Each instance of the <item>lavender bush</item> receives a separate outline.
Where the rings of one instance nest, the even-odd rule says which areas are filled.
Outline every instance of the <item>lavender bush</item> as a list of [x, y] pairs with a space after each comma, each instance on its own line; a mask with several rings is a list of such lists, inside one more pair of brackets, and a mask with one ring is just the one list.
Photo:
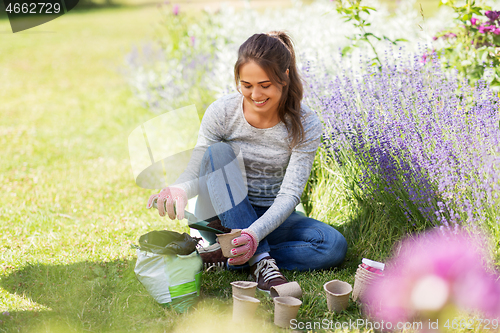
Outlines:
[[[395, 229], [390, 230], [399, 234], [422, 230], [430, 226], [454, 228], [461, 223], [476, 227], [488, 227], [499, 240], [498, 223], [500, 219], [499, 181], [500, 163], [499, 98], [482, 80], [473, 88], [460, 79], [457, 73], [445, 73], [437, 61], [423, 62], [421, 56], [410, 57], [401, 55], [399, 59], [391, 59], [386, 51], [386, 58], [381, 71], [366, 66], [357, 77], [351, 69], [334, 75], [326, 74], [320, 65], [306, 67], [308, 84], [307, 103], [320, 114], [325, 124], [320, 163], [322, 168], [330, 169], [330, 174], [322, 172], [321, 177], [332, 177], [345, 186], [338, 192], [347, 194], [345, 201], [355, 197], [361, 202], [369, 203], [385, 215]], [[370, 241], [377, 242], [380, 234], [375, 233]]]

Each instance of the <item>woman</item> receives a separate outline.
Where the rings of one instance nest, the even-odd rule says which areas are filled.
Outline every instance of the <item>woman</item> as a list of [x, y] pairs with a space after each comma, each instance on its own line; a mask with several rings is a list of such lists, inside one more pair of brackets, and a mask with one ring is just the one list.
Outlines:
[[266, 34], [255, 34], [240, 46], [234, 70], [236, 83], [239, 93], [224, 96], [209, 106], [202, 120], [198, 141], [186, 170], [173, 185], [152, 196], [148, 203], [148, 208], [158, 199], [159, 215], [165, 216], [164, 203], [169, 217], [173, 220], [176, 216], [182, 220], [188, 198], [198, 195], [195, 214], [198, 218], [206, 220], [220, 219], [224, 227], [243, 229], [240, 237], [234, 239], [232, 253], [237, 257], [228, 259], [228, 265], [241, 265], [248, 263], [259, 289], [269, 291], [270, 287], [287, 282], [278, 269], [301, 270], [324, 269], [339, 265], [345, 257], [347, 245], [344, 237], [331, 226], [296, 213], [294, 209], [300, 202], [301, 195], [310, 173], [322, 131], [321, 122], [313, 111], [301, 103], [303, 95], [303, 87], [297, 70], [292, 42], [285, 32], [271, 32]]

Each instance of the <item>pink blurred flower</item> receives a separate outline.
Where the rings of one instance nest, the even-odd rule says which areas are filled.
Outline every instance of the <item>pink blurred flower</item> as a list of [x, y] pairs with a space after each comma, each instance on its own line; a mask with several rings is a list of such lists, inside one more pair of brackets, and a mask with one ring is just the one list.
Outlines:
[[477, 18], [471, 18], [470, 21], [472, 26], [476, 25], [476, 24], [478, 20]]
[[402, 243], [399, 254], [386, 266], [385, 276], [377, 281], [368, 292], [366, 297], [369, 315], [378, 319], [393, 323], [395, 328], [396, 323], [418, 319], [422, 320], [438, 318], [451, 309], [482, 312], [487, 318], [492, 319], [500, 317], [500, 284], [496, 282], [497, 277], [487, 272], [485, 265], [488, 257], [484, 252], [485, 240], [478, 237], [474, 237], [464, 231], [453, 232], [436, 230], [422, 235], [414, 239], [408, 239]]
[[173, 14], [177, 16], [179, 13], [179, 9], [180, 9], [178, 4], [175, 4], [173, 7]]
[[493, 33], [497, 35], [499, 35], [500, 33], [500, 27], [496, 27], [494, 31], [493, 29]]
[[478, 30], [479, 32], [485, 34], [483, 33], [491, 32], [495, 31], [497, 27], [494, 25], [490, 25], [482, 24], [479, 28]]
[[195, 45], [196, 37], [195, 36], [192, 36], [190, 37], [191, 45], [192, 46], [194, 47]]

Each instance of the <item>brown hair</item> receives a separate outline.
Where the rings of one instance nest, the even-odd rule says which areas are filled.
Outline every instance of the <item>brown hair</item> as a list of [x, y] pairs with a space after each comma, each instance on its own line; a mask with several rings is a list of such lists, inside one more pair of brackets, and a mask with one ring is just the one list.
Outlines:
[[[302, 82], [297, 70], [296, 65], [295, 55], [291, 38], [285, 32], [279, 31], [273, 31], [266, 34], [255, 34], [246, 40], [240, 47], [238, 53], [238, 58], [235, 64], [234, 70], [235, 80], [237, 87], [240, 82], [239, 70], [241, 66], [249, 62], [253, 61], [263, 69], [269, 77], [271, 81], [281, 87], [282, 93], [281, 99], [278, 105], [278, 115], [280, 120], [284, 122], [290, 135], [292, 148], [304, 138], [304, 131], [301, 119], [301, 102], [303, 95], [303, 87]], [[289, 122], [285, 117], [287, 114], [289, 118]], [[286, 74], [287, 68], [290, 72]]]

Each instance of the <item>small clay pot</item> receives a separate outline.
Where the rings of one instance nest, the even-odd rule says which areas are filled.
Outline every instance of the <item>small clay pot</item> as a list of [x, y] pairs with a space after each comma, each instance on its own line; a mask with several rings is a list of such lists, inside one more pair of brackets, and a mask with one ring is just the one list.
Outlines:
[[255, 296], [256, 286], [257, 288], [257, 282], [243, 281], [233, 281], [235, 282], [231, 282], [232, 288], [232, 294], [235, 295], [243, 295], [253, 297]]
[[253, 297], [242, 295], [233, 295], [233, 321], [237, 321], [237, 322], [241, 321], [250, 320], [254, 317], [256, 310], [261, 301]]
[[296, 298], [301, 298], [302, 296], [302, 291], [300, 286], [297, 282], [293, 281], [294, 282], [285, 283], [280, 285], [274, 286], [270, 288], [270, 296], [274, 298], [275, 297], [284, 297], [288, 296]]
[[233, 258], [236, 256], [231, 254], [231, 249], [235, 247], [231, 244], [232, 240], [237, 237], [241, 236], [241, 229], [234, 229], [229, 233], [221, 234], [217, 234], [218, 241], [221, 247], [223, 255], [227, 258]]
[[290, 328], [291, 320], [295, 319], [298, 313], [298, 311], [302, 303], [299, 299], [292, 297], [286, 296], [288, 297], [275, 297], [274, 300], [275, 307], [274, 318], [274, 324], [280, 327], [285, 328]]
[[348, 283], [343, 281], [337, 280], [333, 280], [324, 284], [324, 289], [326, 293], [327, 299], [327, 304], [329, 311], [335, 312], [339, 312], [346, 309], [348, 305], [349, 297], [352, 291], [352, 286]]

